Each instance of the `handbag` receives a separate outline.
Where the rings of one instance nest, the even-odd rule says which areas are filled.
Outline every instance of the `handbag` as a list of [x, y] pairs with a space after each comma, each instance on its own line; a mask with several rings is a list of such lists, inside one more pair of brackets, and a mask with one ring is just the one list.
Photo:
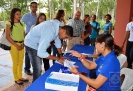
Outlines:
[[[6, 31], [5, 28], [1, 36], [0, 41], [0, 47], [5, 50], [10, 50], [11, 49], [10, 45], [11, 46], [10, 42], [6, 39]], [[10, 20], [11, 25], [10, 29], [12, 32], [13, 24]]]
[[0, 39], [0, 47], [5, 50], [10, 50], [11, 49], [10, 45], [11, 46], [10, 42], [6, 39], [6, 30], [4, 29], [3, 33]]

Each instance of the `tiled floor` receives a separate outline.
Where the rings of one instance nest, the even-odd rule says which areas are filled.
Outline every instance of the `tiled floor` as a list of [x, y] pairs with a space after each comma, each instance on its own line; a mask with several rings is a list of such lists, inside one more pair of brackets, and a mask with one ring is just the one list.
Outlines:
[[12, 69], [11, 70], [12, 67], [11, 66], [12, 64], [10, 56], [9, 51], [5, 51], [1, 49], [0, 50], [0, 88], [7, 85], [8, 84], [12, 82], [13, 82]]
[[[17, 86], [15, 85], [14, 84], [14, 80], [12, 72], [12, 62], [11, 57], [9, 51], [6, 51], [0, 48], [0, 91], [9, 91], [7, 90], [3, 90], [4, 87], [4, 89], [10, 86]], [[23, 76], [27, 77], [28, 78], [32, 81], [31, 78], [32, 80], [32, 76], [27, 76], [23, 71]], [[50, 67], [52, 65], [52, 61], [50, 61]], [[0, 36], [1, 38], [2, 31], [0, 31]], [[10, 91], [17, 91], [19, 90], [11, 90], [10, 88]], [[22, 89], [20, 90], [19, 91], [24, 91]], [[23, 87], [29, 86], [27, 85]], [[24, 64], [23, 67], [24, 69]]]

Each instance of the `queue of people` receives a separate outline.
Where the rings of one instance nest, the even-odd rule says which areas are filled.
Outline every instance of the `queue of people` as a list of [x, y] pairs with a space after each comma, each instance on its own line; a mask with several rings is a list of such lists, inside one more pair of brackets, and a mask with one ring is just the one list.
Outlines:
[[[37, 3], [35, 2], [31, 2], [30, 6], [31, 12], [24, 14], [22, 18], [21, 17], [21, 10], [17, 8], [13, 8], [10, 15], [10, 22], [7, 22], [6, 27], [6, 36], [7, 40], [11, 43], [11, 48], [10, 52], [12, 59], [13, 64], [12, 67], [15, 83], [21, 85], [25, 82], [28, 82], [28, 79], [22, 77], [22, 70], [23, 60], [25, 56], [25, 66], [24, 70], [27, 75], [33, 75], [33, 83], [40, 75], [41, 77], [42, 69], [42, 61], [43, 59], [44, 67], [45, 71], [49, 69], [50, 68], [49, 61], [50, 59], [59, 61], [61, 63], [65, 62], [64, 61], [64, 57], [63, 57], [61, 48], [62, 48], [64, 44], [62, 43], [66, 43], [66, 51], [70, 50], [75, 44], [89, 45], [94, 46], [97, 51], [97, 53], [99, 54], [91, 56], [96, 58], [96, 60], [94, 61], [87, 60], [85, 56], [82, 55], [76, 51], [72, 50], [71, 54], [79, 59], [84, 66], [89, 70], [91, 70], [95, 69], [96, 73], [96, 77], [95, 80], [87, 77], [79, 73], [77, 69], [72, 67], [71, 66], [70, 71], [76, 75], [80, 75], [78, 76], [89, 85], [96, 89], [99, 91], [103, 89], [107, 91], [112, 91], [108, 89], [117, 89], [114, 91], [120, 91], [120, 85], [117, 87], [112, 87], [109, 85], [110, 77], [111, 72], [116, 73], [120, 73], [120, 64], [117, 58], [118, 54], [122, 53], [122, 49], [114, 43], [114, 39], [111, 35], [112, 31], [111, 15], [109, 14], [105, 15], [105, 19], [106, 23], [104, 25], [104, 33], [100, 34], [99, 33], [100, 29], [100, 25], [101, 24], [96, 21], [96, 15], [89, 16], [88, 14], [85, 15], [83, 20], [80, 19], [81, 13], [80, 11], [75, 12], [74, 17], [75, 18], [68, 19], [70, 20], [66, 23], [64, 18], [65, 16], [65, 11], [63, 10], [58, 10], [56, 17], [52, 20], [46, 20], [46, 15], [43, 13], [39, 13], [39, 15], [36, 13], [37, 9]], [[132, 60], [133, 59], [131, 55], [133, 54], [133, 30], [133, 23], [131, 22], [127, 24], [126, 33], [122, 46], [123, 47], [125, 43], [126, 40], [128, 39], [126, 54], [128, 62], [128, 68], [131, 68]], [[33, 72], [31, 72], [30, 67], [31, 69], [31, 64], [33, 68]], [[52, 52], [55, 54], [51, 55], [51, 53]], [[117, 77], [120, 78], [120, 75]], [[133, 21], [133, 17], [132, 15], [132, 19]], [[26, 31], [25, 29], [26, 26]]]

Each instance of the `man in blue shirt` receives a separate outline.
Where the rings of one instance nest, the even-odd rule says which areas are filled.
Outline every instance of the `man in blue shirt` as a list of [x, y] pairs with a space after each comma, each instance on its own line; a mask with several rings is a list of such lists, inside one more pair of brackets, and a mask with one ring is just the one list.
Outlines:
[[40, 58], [45, 58], [59, 61], [59, 62], [63, 63], [64, 59], [64, 57], [59, 57], [53, 56], [49, 54], [48, 55], [47, 49], [50, 45], [50, 42], [55, 41], [55, 45], [57, 49], [59, 54], [62, 54], [61, 49], [61, 43], [60, 39], [65, 39], [69, 38], [73, 36], [73, 29], [72, 27], [67, 25], [65, 26], [60, 26], [60, 21], [56, 20], [49, 20], [51, 21], [46, 21], [41, 23], [41, 24], [38, 25], [33, 28], [32, 29], [27, 35], [25, 38], [24, 45], [25, 43], [26, 49], [27, 51], [32, 64], [33, 70], [33, 81], [35, 81], [41, 74], [41, 69], [42, 59]]
[[96, 15], [92, 15], [92, 22], [89, 23], [92, 25], [92, 29], [91, 34], [89, 37], [90, 37], [90, 42], [91, 46], [95, 46], [96, 37], [98, 36], [100, 28], [100, 24], [97, 22], [96, 21]]
[[[30, 6], [31, 12], [24, 14], [21, 20], [23, 22], [26, 24], [26, 35], [29, 33], [31, 26], [35, 24], [36, 23], [37, 15], [36, 13], [37, 9], [37, 3], [35, 2], [31, 2]], [[24, 70], [25, 68], [25, 73], [28, 75], [32, 75], [31, 71], [30, 70], [30, 66], [31, 68], [30, 63], [29, 56], [28, 55], [26, 49], [25, 52], [25, 66]]]

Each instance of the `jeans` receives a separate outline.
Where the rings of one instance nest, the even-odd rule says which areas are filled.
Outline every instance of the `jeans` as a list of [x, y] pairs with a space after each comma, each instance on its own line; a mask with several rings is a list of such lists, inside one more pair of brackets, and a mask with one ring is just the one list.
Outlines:
[[[46, 72], [50, 67], [49, 60], [50, 59], [47, 59], [43, 58], [44, 68]], [[47, 50], [48, 53], [51, 54], [51, 45]]]
[[26, 48], [29, 58], [31, 61], [31, 62], [33, 69], [33, 83], [40, 75], [41, 77], [42, 67], [41, 69], [42, 62], [42, 58], [38, 57], [37, 54], [37, 50], [31, 48], [26, 46]]
[[25, 68], [23, 68], [27, 71], [30, 70], [31, 66], [29, 57], [26, 49], [25, 50]]

